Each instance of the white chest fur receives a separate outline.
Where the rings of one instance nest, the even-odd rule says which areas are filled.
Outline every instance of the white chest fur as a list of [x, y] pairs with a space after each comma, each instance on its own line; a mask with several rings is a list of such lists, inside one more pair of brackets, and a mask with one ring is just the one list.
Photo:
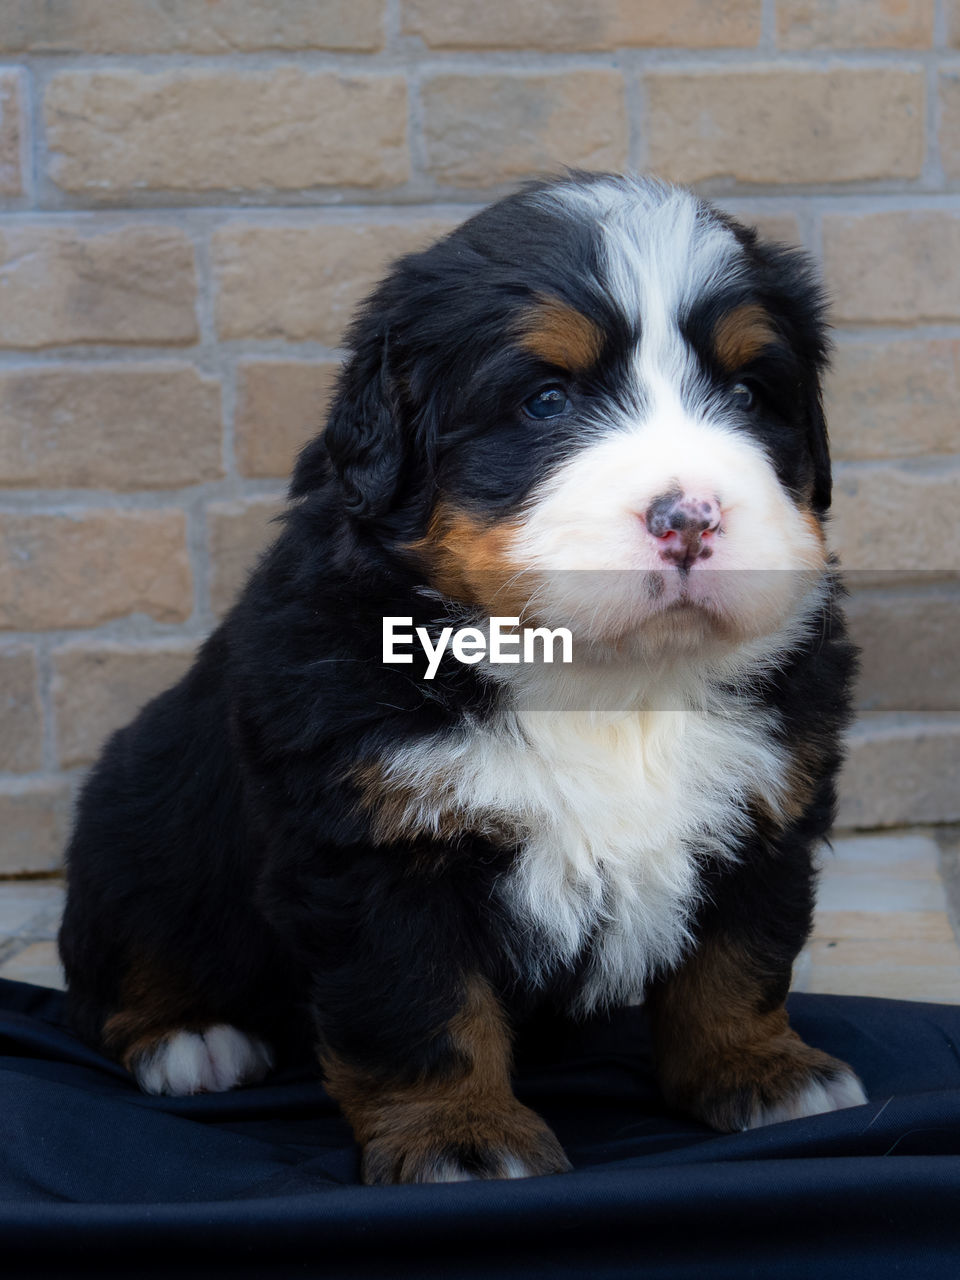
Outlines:
[[691, 710], [596, 712], [510, 710], [496, 720], [405, 749], [387, 764], [385, 774], [409, 795], [408, 830], [495, 829], [515, 832], [522, 852], [500, 892], [519, 934], [517, 958], [525, 980], [535, 985], [589, 948], [590, 959], [577, 1011], [635, 998], [655, 972], [677, 964], [689, 939], [688, 925], [698, 892], [698, 855], [734, 856], [749, 799], [760, 796], [775, 811], [780, 808], [785, 767], [761, 708], [729, 694]]

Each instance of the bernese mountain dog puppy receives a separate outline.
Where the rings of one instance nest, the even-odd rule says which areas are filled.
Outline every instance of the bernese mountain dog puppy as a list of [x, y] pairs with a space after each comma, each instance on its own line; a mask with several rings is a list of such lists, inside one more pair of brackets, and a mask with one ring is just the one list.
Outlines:
[[[570, 1167], [556, 1136], [510, 1089], [513, 1032], [542, 1009], [575, 1017], [643, 998], [666, 1103], [725, 1131], [861, 1104], [865, 1093], [851, 1068], [798, 1038], [784, 1010], [793, 961], [811, 929], [817, 845], [829, 829], [855, 655], [845, 633], [837, 576], [822, 535], [832, 487], [819, 381], [825, 360], [824, 301], [803, 254], [770, 244], [687, 191], [636, 177], [574, 174], [528, 187], [482, 211], [429, 249], [400, 260], [358, 313], [326, 430], [299, 455], [282, 532], [187, 676], [112, 738], [84, 788], [68, 857], [69, 893], [60, 940], [74, 1024], [156, 1094], [224, 1090], [262, 1078], [297, 1036], [308, 1037], [326, 1084], [353, 1128], [368, 1184], [522, 1177]], [[478, 647], [497, 617], [516, 628], [569, 629], [574, 661], [495, 662]], [[430, 642], [403, 661], [385, 661], [385, 618]], [[472, 628], [472, 650], [439, 649], [445, 628]]]

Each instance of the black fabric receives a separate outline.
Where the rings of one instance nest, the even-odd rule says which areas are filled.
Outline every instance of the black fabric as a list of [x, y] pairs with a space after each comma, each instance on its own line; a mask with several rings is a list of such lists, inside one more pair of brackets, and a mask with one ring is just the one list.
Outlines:
[[577, 1029], [553, 1026], [531, 1028], [518, 1048], [517, 1094], [553, 1125], [576, 1169], [569, 1175], [518, 1181], [371, 1189], [357, 1185], [357, 1158], [348, 1127], [306, 1066], [237, 1092], [177, 1099], [144, 1097], [121, 1069], [82, 1044], [62, 1025], [62, 997], [47, 989], [0, 981], [0, 1271], [8, 1275], [70, 1274], [160, 1276], [538, 1277], [752, 1278], [958, 1277], [960, 1267], [960, 1008], [833, 996], [792, 996], [792, 1023], [804, 1038], [853, 1064], [871, 1095], [868, 1106], [724, 1137], [665, 1111], [653, 1081], [642, 1010], [627, 1010]]

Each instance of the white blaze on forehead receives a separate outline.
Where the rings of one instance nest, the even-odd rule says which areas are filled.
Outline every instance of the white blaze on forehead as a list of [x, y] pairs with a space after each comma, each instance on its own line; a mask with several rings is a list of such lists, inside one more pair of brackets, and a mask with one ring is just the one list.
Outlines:
[[680, 332], [680, 322], [698, 300], [737, 283], [747, 270], [743, 251], [733, 231], [689, 191], [648, 180], [623, 180], [556, 188], [547, 198], [556, 207], [595, 224], [599, 238], [599, 284], [638, 336], [631, 372], [635, 405], [638, 412], [658, 388], [669, 388], [677, 399], [681, 388], [697, 381], [698, 360]]
[[600, 285], [618, 307], [628, 324], [638, 325], [641, 336], [638, 353], [644, 375], [656, 370], [678, 383], [687, 369], [695, 367], [695, 359], [679, 333], [678, 319], [698, 299], [720, 286], [729, 287], [746, 268], [742, 250], [733, 232], [690, 192], [651, 180], [625, 180], [556, 187], [542, 197], [547, 204], [596, 224], [600, 238]]

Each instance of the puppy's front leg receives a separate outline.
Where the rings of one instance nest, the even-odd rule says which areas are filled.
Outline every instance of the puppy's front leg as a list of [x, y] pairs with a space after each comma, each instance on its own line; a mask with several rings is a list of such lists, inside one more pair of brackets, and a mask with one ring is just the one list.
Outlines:
[[790, 1027], [783, 1002], [789, 983], [789, 967], [750, 951], [745, 943], [718, 932], [707, 937], [681, 967], [658, 984], [649, 998], [661, 1086], [668, 1102], [720, 1130], [733, 1131], [863, 1104], [867, 1100], [860, 1082], [847, 1064], [805, 1043]]
[[571, 1167], [557, 1139], [542, 1119], [515, 1099], [510, 1084], [511, 1045], [505, 1014], [486, 981], [476, 976], [465, 981], [458, 1011], [432, 1035], [430, 1045], [416, 1045], [417, 1067], [400, 1062], [376, 1067], [350, 1059], [329, 1045], [337, 1043], [335, 1030], [320, 1055], [329, 1092], [337, 1099], [362, 1148], [361, 1176], [367, 1184], [444, 1182], [477, 1179], [514, 1178], [567, 1171]]

